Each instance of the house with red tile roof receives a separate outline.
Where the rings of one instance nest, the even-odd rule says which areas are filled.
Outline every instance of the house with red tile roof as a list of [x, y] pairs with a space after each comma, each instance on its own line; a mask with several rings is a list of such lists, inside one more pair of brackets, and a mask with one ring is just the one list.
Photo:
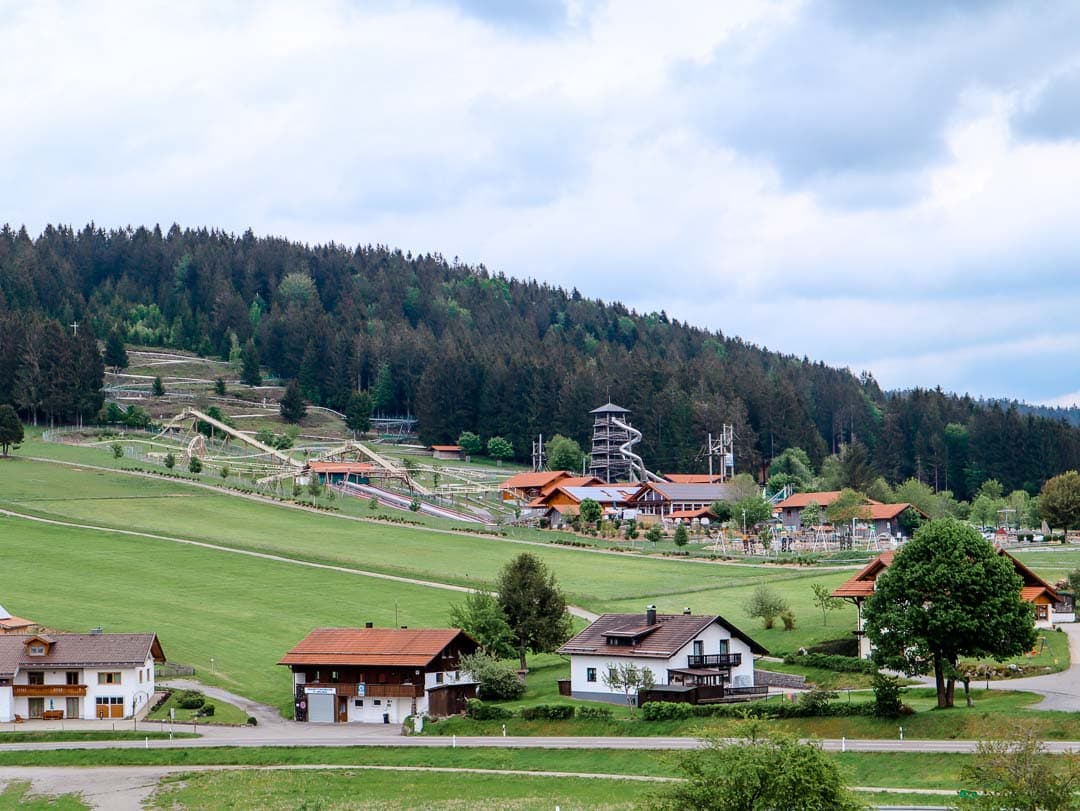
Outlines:
[[295, 720], [306, 722], [343, 723], [357, 722], [399, 724], [411, 715], [447, 716], [463, 712], [466, 700], [476, 696], [476, 684], [460, 668], [460, 657], [477, 652], [477, 643], [459, 629], [376, 628], [369, 624], [363, 628], [318, 628], [313, 630], [277, 663], [289, 667], [293, 676]]
[[36, 719], [57, 720], [68, 718], [91, 720], [130, 718], [148, 708], [155, 690], [155, 664], [166, 661], [156, 634], [51, 634], [35, 633], [0, 635], [0, 721]]
[[641, 699], [702, 703], [767, 692], [767, 688], [754, 688], [754, 656], [767, 654], [766, 649], [718, 614], [693, 615], [687, 607], [682, 614], [658, 614], [654, 606], [648, 606], [643, 614], [605, 614], [564, 644], [558, 652], [571, 658], [570, 694], [575, 698], [620, 703], [626, 700], [623, 690], [605, 684], [605, 673], [623, 663], [651, 670], [655, 686]]
[[431, 451], [434, 459], [449, 460], [462, 460], [464, 456], [463, 448], [459, 445], [451, 445], [434, 445], [430, 446]]
[[34, 621], [12, 615], [0, 605], [0, 634], [24, 634], [32, 632], [40, 628]]
[[560, 471], [535, 471], [518, 473], [508, 478], [499, 485], [503, 501], [518, 501], [527, 503], [540, 496], [544, 490], [552, 488], [558, 483], [571, 477], [571, 473]]
[[[997, 552], [1008, 559], [1022, 579], [1021, 599], [1033, 605], [1036, 616], [1036, 627], [1049, 628], [1056, 622], [1074, 621], [1072, 602], [1063, 599], [1056, 589], [1016, 558], [999, 547]], [[860, 658], [868, 658], [873, 650], [865, 634], [862, 613], [862, 605], [874, 592], [877, 578], [891, 565], [898, 551], [889, 550], [878, 555], [856, 574], [833, 591], [832, 596], [846, 600], [854, 604], [857, 610], [857, 627], [854, 632], [858, 638]]]

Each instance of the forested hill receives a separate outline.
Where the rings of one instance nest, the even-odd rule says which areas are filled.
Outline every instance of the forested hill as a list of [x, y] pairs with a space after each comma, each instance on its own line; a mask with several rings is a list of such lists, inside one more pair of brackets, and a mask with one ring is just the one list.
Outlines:
[[985, 477], [997, 478], [1008, 488], [1037, 488], [1046, 477], [1080, 464], [1080, 432], [1066, 424], [932, 391], [916, 391], [885, 397], [872, 377], [761, 349], [740, 340], [683, 324], [661, 312], [641, 314], [532, 281], [520, 281], [431, 255], [416, 256], [380, 246], [307, 246], [275, 238], [173, 228], [102, 230], [90, 225], [79, 231], [50, 225], [37, 239], [6, 226], [0, 233], [0, 399], [48, 420], [67, 421], [94, 409], [95, 399], [73, 389], [43, 397], [43, 368], [78, 370], [78, 341], [59, 325], [81, 321], [80, 337], [121, 329], [130, 343], [182, 348], [227, 358], [252, 339], [262, 362], [282, 378], [297, 378], [311, 401], [341, 410], [353, 388], [370, 389], [379, 412], [417, 415], [423, 441], [452, 441], [464, 430], [510, 438], [518, 457], [526, 457], [535, 435], [561, 433], [588, 442], [591, 409], [609, 400], [628, 408], [645, 437], [639, 448], [649, 467], [659, 471], [700, 471], [706, 434], [727, 422], [735, 425], [737, 467], [754, 471], [789, 445], [805, 448], [815, 464], [853, 437], [867, 447], [872, 465], [894, 482], [915, 474], [966, 497]]

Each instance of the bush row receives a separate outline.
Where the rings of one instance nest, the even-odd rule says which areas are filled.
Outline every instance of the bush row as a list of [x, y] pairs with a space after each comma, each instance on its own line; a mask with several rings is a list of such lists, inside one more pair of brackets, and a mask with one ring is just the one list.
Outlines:
[[807, 653], [784, 656], [784, 664], [807, 666], [840, 672], [861, 673], [872, 675], [878, 672], [877, 666], [870, 660], [846, 656], [821, 653]]
[[[642, 707], [642, 718], [647, 721], [677, 720], [698, 717], [776, 719], [815, 717], [845, 717], [874, 715], [874, 705], [870, 703], [854, 703], [812, 700], [806, 701], [801, 697], [797, 702], [751, 702], [736, 704], [695, 705], [670, 702], [647, 702]], [[803, 696], [812, 696], [813, 691]]]
[[506, 720], [516, 716], [526, 720], [567, 720], [576, 717], [580, 719], [599, 720], [609, 720], [612, 716], [611, 708], [600, 706], [577, 706], [557, 704], [539, 705], [521, 708], [516, 714], [500, 706], [489, 704], [477, 699], [468, 699], [466, 706], [466, 717], [476, 720]]

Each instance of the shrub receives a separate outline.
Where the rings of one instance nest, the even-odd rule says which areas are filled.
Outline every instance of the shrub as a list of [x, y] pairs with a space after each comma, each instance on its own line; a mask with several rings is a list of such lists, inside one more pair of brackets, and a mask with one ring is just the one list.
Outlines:
[[257, 718], [253, 716], [248, 716], [246, 723], [249, 726], [257, 726], [258, 722]]
[[796, 707], [804, 717], [813, 717], [830, 715], [831, 703], [839, 695], [835, 692], [815, 688], [800, 695], [797, 700]]
[[164, 464], [166, 468], [172, 470], [175, 466], [176, 462], [176, 458], [174, 453], [168, 452], [164, 458]]
[[653, 721], [676, 720], [689, 718], [694, 715], [694, 706], [686, 703], [664, 702], [646, 702], [642, 707], [642, 718], [647, 721]]
[[122, 458], [124, 454], [124, 450], [122, 444], [118, 443], [112, 443], [111, 450], [113, 458], [118, 459]]
[[484, 700], [517, 700], [524, 694], [526, 686], [519, 677], [513, 665], [482, 653], [463, 657], [461, 661], [461, 670], [470, 674], [479, 684], [479, 691]]
[[744, 607], [745, 612], [749, 617], [762, 619], [765, 628], [770, 629], [774, 626], [776, 617], [790, 611], [789, 603], [776, 591], [763, 584], [755, 588]]
[[858, 643], [856, 637], [853, 636], [834, 640], [828, 640], [806, 648], [808, 653], [814, 653], [836, 655], [857, 658], [858, 654]]
[[215, 705], [211, 703], [205, 703], [199, 710], [198, 714], [203, 717], [213, 716], [215, 712]]
[[512, 713], [501, 707], [487, 704], [479, 699], [468, 699], [466, 703], [466, 708], [465, 713], [466, 717], [476, 720], [504, 720], [512, 717]]
[[204, 706], [206, 700], [204, 695], [197, 691], [189, 690], [178, 693], [176, 702], [178, 707], [185, 709], [198, 709]]
[[872, 682], [874, 693], [874, 715], [879, 718], [890, 719], [899, 718], [902, 706], [899, 680], [894, 677], [879, 673], [874, 675]]
[[189, 461], [188, 467], [189, 473], [198, 474], [202, 472], [203, 466], [201, 460], [196, 456], [192, 456]]
[[796, 622], [794, 613], [789, 609], [781, 613], [780, 617], [784, 625], [784, 630], [789, 631], [794, 630]]
[[520, 710], [520, 717], [525, 720], [563, 720], [573, 718], [575, 710], [574, 705], [537, 705], [533, 707], [525, 707]]
[[579, 719], [600, 720], [610, 720], [612, 717], [612, 711], [611, 707], [601, 706], [582, 705], [577, 707], [576, 714]]

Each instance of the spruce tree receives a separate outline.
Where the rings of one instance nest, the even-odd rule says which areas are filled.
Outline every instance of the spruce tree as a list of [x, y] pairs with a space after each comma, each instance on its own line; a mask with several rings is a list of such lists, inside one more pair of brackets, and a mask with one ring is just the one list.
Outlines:
[[240, 377], [241, 383], [250, 386], [261, 386], [262, 380], [259, 355], [253, 340], [249, 339], [245, 344], [241, 356], [241, 372]]
[[124, 343], [124, 339], [122, 334], [118, 328], [114, 328], [108, 335], [105, 346], [104, 361], [105, 365], [113, 368], [117, 370], [127, 368], [129, 364], [129, 360]]
[[281, 416], [287, 423], [298, 423], [307, 415], [307, 409], [297, 380], [292, 380], [288, 385], [283, 397], [279, 402]]

